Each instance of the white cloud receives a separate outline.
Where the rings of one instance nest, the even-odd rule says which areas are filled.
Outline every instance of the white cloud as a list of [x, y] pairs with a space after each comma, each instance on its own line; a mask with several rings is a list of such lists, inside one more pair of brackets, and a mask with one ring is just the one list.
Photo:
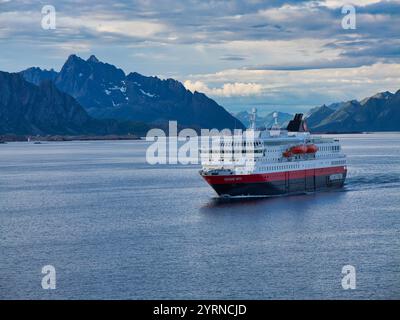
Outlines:
[[[79, 35], [82, 31], [88, 31], [99, 36], [104, 35], [112, 35], [126, 37], [131, 37], [145, 39], [150, 39], [160, 34], [168, 33], [170, 29], [166, 24], [158, 21], [154, 21], [150, 19], [127, 19], [117, 14], [109, 13], [96, 13], [89, 16], [83, 14], [79, 15], [63, 15], [63, 12], [58, 12], [56, 7], [57, 16], [56, 23], [56, 31], [58, 35], [69, 36], [71, 37]], [[8, 37], [18, 32], [18, 36], [22, 36], [25, 32], [27, 38], [31, 35], [29, 32], [37, 31], [42, 36], [47, 35], [41, 28], [41, 22], [42, 16], [39, 11], [37, 12], [30, 10], [25, 11], [12, 11], [0, 13], [0, 24], [6, 28]], [[171, 38], [176, 39], [176, 35]]]
[[184, 83], [185, 88], [193, 92], [195, 92], [195, 91], [204, 93], [208, 94], [210, 91], [211, 90], [204, 82], [200, 81], [195, 81], [193, 82], [189, 80], [186, 80]]
[[351, 4], [355, 6], [365, 6], [381, 2], [381, 0], [353, 0], [349, 1], [345, 0], [326, 0], [324, 1], [320, 1], [321, 4], [331, 8], [337, 8], [342, 7], [345, 5]]
[[200, 90], [217, 98], [245, 96], [255, 95], [268, 101], [280, 102], [288, 102], [301, 104], [307, 102], [310, 106], [353, 99], [361, 99], [382, 91], [388, 90], [394, 92], [400, 89], [400, 64], [390, 64], [378, 63], [373, 65], [354, 68], [302, 70], [293, 71], [271, 70], [254, 70], [232, 69], [210, 74], [193, 75], [185, 82], [185, 86], [190, 89]]
[[148, 38], [154, 36], [158, 33], [164, 32], [168, 30], [167, 26], [161, 23], [148, 20], [122, 20], [118, 15], [106, 14], [100, 14], [96, 15], [93, 15], [89, 17], [82, 16], [78, 17], [60, 17], [59, 22], [59, 27], [68, 28], [72, 30], [79, 30], [79, 28], [86, 28], [90, 30], [101, 34], [104, 33], [141, 38]]
[[255, 83], [243, 83], [239, 82], [231, 83], [223, 83], [222, 87], [216, 88], [209, 88], [204, 82], [200, 81], [193, 81], [188, 80], [183, 83], [187, 89], [193, 92], [196, 91], [205, 93], [212, 96], [229, 97], [242, 96], [240, 97], [249, 96], [253, 96], [262, 94], [263, 87], [259, 84]]

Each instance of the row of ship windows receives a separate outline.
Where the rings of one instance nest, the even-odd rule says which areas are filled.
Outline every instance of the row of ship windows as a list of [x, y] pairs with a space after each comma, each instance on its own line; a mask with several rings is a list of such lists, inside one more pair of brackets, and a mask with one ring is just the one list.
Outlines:
[[201, 150], [198, 152], [205, 154], [209, 153], [210, 154], [221, 154], [228, 153], [226, 154], [237, 153], [250, 154], [254, 153], [257, 154], [261, 154], [265, 155], [266, 152], [271, 153], [281, 153], [281, 150], [258, 149], [248, 150], [244, 149], [240, 150], [223, 150], [213, 149], [215, 150], [209, 149], [211, 150]]
[[332, 161], [331, 164], [334, 165], [345, 165], [346, 164], [346, 160], [340, 160], [338, 161]]
[[[288, 165], [260, 167], [260, 170], [266, 171], [283, 170], [296, 169], [300, 169], [300, 164], [288, 164]], [[341, 161], [332, 161], [331, 164], [336, 166], [339, 165], [345, 165], [347, 161], [343, 160], [339, 160]], [[314, 167], [310, 164], [301, 164], [301, 169], [305, 169]], [[224, 162], [224, 160], [227, 160], [235, 162], [239, 160], [237, 159], [226, 159], [222, 158], [217, 160], [219, 161], [220, 162]], [[210, 157], [209, 162], [217, 161], [215, 160], [217, 159], [211, 159]], [[324, 163], [325, 165], [330, 163]], [[276, 159], [272, 159], [273, 161]]]
[[301, 167], [298, 165], [285, 165], [283, 166], [276, 166], [260, 167], [260, 170], [263, 171], [268, 171], [281, 170], [298, 169]]
[[340, 146], [322, 146], [318, 148], [320, 149], [318, 150], [323, 151], [338, 151], [340, 150]]
[[[321, 146], [320, 148], [319, 146], [319, 151], [340, 151], [340, 146]], [[214, 150], [210, 149], [209, 151], [210, 155], [212, 153], [232, 153], [232, 150], [220, 150], [216, 149]], [[250, 145], [257, 146], [262, 145], [262, 143], [260, 142], [252, 142], [254, 143], [248, 142], [244, 142], [243, 141], [242, 146], [252, 146]], [[281, 152], [281, 150], [279, 149], [272, 149], [266, 148], [264, 151], [269, 153], [277, 152]], [[263, 150], [247, 150], [247, 153], [255, 152], [256, 153], [262, 153], [263, 151]], [[222, 143], [221, 145], [222, 147], [227, 146], [233, 146], [231, 145]], [[237, 153], [236, 152], [240, 153], [240, 150], [236, 150], [233, 152]], [[246, 153], [246, 150], [241, 150], [242, 153]]]
[[[244, 150], [246, 149], [240, 150], [213, 150], [209, 149], [211, 150], [203, 151], [205, 150], [200, 150], [200, 153], [207, 154], [207, 151], [210, 155], [213, 154], [230, 154], [234, 153], [251, 154], [263, 154], [265, 157], [265, 151], [269, 153], [276, 153], [276, 151], [274, 150], [266, 150], [264, 151], [260, 149], [252, 150]], [[328, 151], [338, 151], [340, 150], [339, 147], [335, 147], [334, 149]], [[321, 147], [320, 151], [323, 151], [328, 150], [323, 148], [330, 148], [328, 147]], [[322, 157], [322, 155], [319, 155], [319, 157]]]
[[[300, 165], [296, 164], [292, 165], [276, 166], [274, 166], [260, 167], [260, 170], [263, 171], [268, 171], [283, 170], [296, 169], [300, 169]], [[344, 165], [346, 162], [342, 160], [343, 161], [333, 161], [332, 160], [331, 165]], [[302, 169], [306, 168], [302, 166]], [[325, 164], [326, 166], [326, 163]]]
[[258, 141], [252, 142], [246, 141], [240, 142], [242, 143], [236, 142], [233, 143], [232, 141], [230, 142], [221, 142], [220, 145], [221, 147], [230, 146], [259, 146], [263, 145], [263, 143]]
[[[224, 142], [220, 143], [220, 147], [224, 148], [225, 147], [240, 147], [240, 146], [244, 147], [249, 146], [254, 147], [258, 147], [263, 146], [263, 143], [261, 142], [255, 141], [257, 142], [252, 142], [246, 141], [248, 142], [240, 142], [242, 143], [237, 142], [233, 143], [234, 142]], [[265, 148], [265, 151], [270, 152], [277, 152], [282, 150], [278, 148], [272, 148], [274, 149], [269, 148]]]
[[[228, 158], [220, 157], [222, 158], [208, 158], [208, 162], [216, 162], [214, 161], [221, 162], [227, 161], [230, 162], [243, 162], [243, 158], [234, 158], [236, 157], [230, 158], [232, 157]], [[272, 162], [278, 162], [278, 161], [277, 157], [276, 159], [268, 159]], [[259, 162], [261, 161], [261, 159], [255, 158], [252, 160]]]
[[[234, 153], [250, 153], [248, 154], [255, 153], [263, 153], [263, 150], [248, 150], [242, 149], [244, 150], [234, 150]], [[231, 154], [233, 150], [208, 150], [208, 153], [211, 154], [225, 154], [223, 153]], [[207, 155], [207, 151], [201, 151], [200, 149], [200, 153], [206, 153]]]

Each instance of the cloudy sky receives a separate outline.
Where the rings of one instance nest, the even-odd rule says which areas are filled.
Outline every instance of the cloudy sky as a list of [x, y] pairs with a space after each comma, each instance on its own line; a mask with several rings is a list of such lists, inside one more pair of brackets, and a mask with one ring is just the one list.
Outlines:
[[[335, 0], [307, 1], [255, 0], [240, 1], [236, 0], [133, 0], [129, 1], [83, 0], [60, 1], [0, 0], [0, 70], [14, 72], [32, 66], [59, 70], [68, 56], [74, 52], [85, 59], [94, 53], [99, 59], [116, 65], [126, 72], [136, 71], [148, 75], [157, 75], [162, 78], [173, 77], [183, 82], [188, 89], [202, 91], [233, 112], [257, 106], [261, 113], [277, 110], [291, 112], [307, 110], [313, 106], [368, 96], [380, 91], [397, 91], [400, 87], [400, 1], [358, 0], [351, 1], [356, 10], [356, 29], [342, 29], [342, 7], [350, 2]], [[44, 30], [41, 25], [42, 17], [41, 9], [45, 5], [53, 5], [56, 10], [56, 30]]]

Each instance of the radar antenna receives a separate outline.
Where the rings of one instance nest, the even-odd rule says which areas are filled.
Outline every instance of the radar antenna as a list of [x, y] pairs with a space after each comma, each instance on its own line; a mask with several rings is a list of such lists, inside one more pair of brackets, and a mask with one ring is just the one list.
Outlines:
[[273, 123], [272, 129], [279, 130], [280, 128], [280, 126], [278, 122], [278, 114], [279, 113], [275, 112], [273, 114], [274, 121], [274, 125]]

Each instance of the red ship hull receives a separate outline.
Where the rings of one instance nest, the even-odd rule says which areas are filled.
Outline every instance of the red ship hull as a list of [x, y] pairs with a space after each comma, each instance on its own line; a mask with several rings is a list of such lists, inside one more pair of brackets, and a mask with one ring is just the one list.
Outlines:
[[335, 188], [339, 188], [343, 187], [347, 172], [346, 166], [335, 167], [312, 169], [271, 173], [240, 175], [201, 175], [220, 196], [272, 196], [305, 193], [320, 191]]

